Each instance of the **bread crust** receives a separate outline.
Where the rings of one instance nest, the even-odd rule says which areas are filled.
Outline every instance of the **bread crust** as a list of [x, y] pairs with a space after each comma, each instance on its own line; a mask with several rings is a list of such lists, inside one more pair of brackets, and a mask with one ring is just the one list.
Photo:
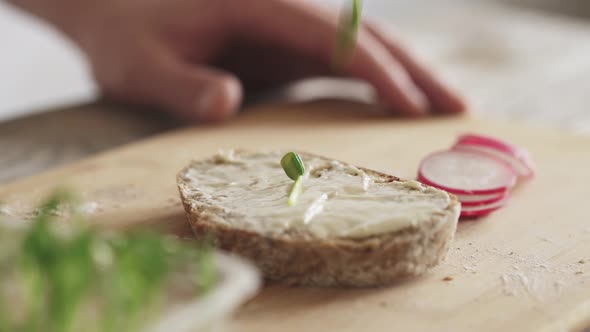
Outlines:
[[[310, 237], [285, 234], [260, 234], [252, 231], [235, 228], [214, 221], [217, 209], [213, 208], [206, 202], [199, 200], [198, 189], [183, 180], [182, 175], [190, 166], [180, 172], [177, 178], [180, 195], [190, 224], [197, 238], [209, 237], [214, 239], [217, 246], [223, 249], [249, 259], [257, 265], [267, 279], [292, 285], [366, 287], [389, 285], [411, 277], [419, 276], [440, 262], [446, 255], [455, 233], [460, 206], [456, 197], [450, 194], [451, 201], [444, 213], [434, 214], [430, 220], [393, 232], [360, 238], [337, 238], [321, 239]], [[403, 180], [393, 176], [361, 167], [356, 167], [367, 173], [390, 182]], [[327, 158], [306, 153], [299, 153], [303, 156], [310, 156], [331, 160]]]

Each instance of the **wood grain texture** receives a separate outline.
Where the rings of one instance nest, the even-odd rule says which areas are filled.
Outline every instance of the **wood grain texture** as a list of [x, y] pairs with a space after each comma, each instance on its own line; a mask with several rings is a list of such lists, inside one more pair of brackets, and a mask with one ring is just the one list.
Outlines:
[[167, 130], [177, 125], [173, 120], [161, 114], [156, 114], [147, 110], [142, 111], [135, 109], [103, 102], [69, 107], [51, 111], [26, 118], [17, 119], [0, 124], [0, 183], [39, 172], [46, 169], [77, 160], [95, 153]]
[[448, 147], [459, 133], [470, 131], [495, 135], [527, 147], [540, 165], [537, 179], [516, 188], [510, 205], [487, 218], [460, 223], [448, 260], [424, 277], [393, 287], [377, 289], [332, 289], [290, 288], [270, 284], [236, 316], [239, 332], [292, 331], [500, 331], [581, 331], [590, 326], [590, 226], [587, 206], [590, 178], [590, 139], [552, 130], [529, 128], [517, 124], [497, 123], [469, 117], [414, 120], [381, 117], [360, 104], [322, 102], [303, 105], [268, 106], [247, 112], [235, 122], [223, 127], [196, 127], [174, 132], [129, 145], [107, 153], [0, 188], [3, 214], [17, 217], [25, 214], [56, 186], [64, 184], [76, 189], [95, 224], [105, 227], [154, 227], [191, 237], [176, 187], [174, 174], [192, 158], [212, 154], [219, 148], [296, 148], [348, 161], [352, 163], [408, 178], [414, 178], [419, 160], [429, 152]]

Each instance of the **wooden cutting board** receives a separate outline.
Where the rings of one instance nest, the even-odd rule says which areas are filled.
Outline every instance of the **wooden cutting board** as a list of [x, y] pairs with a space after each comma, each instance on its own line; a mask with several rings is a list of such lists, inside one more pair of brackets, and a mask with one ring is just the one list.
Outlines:
[[288, 288], [276, 285], [268, 286], [253, 300], [243, 307], [236, 317], [238, 330], [246, 332], [355, 331], [582, 331], [590, 325], [590, 139], [552, 130], [528, 128], [516, 124], [496, 123], [468, 117], [412, 120], [382, 117], [369, 112], [366, 106], [329, 102], [319, 102], [305, 105], [274, 105], [248, 111], [229, 125], [187, 128], [124, 147], [90, 159], [0, 188], [1, 212], [6, 215], [20, 216], [31, 210], [47, 192], [58, 186], [66, 186], [77, 191], [82, 200], [82, 207], [96, 223], [108, 227], [154, 227], [190, 236], [175, 185], [175, 173], [192, 158], [213, 154], [220, 148], [295, 148], [329, 156], [408, 178], [414, 178], [419, 160], [430, 152], [449, 147], [458, 134], [467, 131], [494, 135], [528, 147], [539, 165], [538, 178], [515, 189], [510, 205], [487, 218], [460, 223], [455, 241], [445, 262], [424, 277], [392, 287], [376, 289], [334, 289]]

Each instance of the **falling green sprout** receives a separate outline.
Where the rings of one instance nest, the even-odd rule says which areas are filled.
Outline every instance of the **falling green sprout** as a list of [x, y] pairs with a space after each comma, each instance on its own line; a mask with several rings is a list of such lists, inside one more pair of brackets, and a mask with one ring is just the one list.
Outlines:
[[348, 66], [350, 62], [356, 47], [357, 37], [360, 26], [362, 11], [362, 0], [352, 0], [352, 7], [350, 11], [344, 10], [345, 14], [342, 17], [338, 28], [336, 46], [333, 62], [336, 71], [343, 71]]

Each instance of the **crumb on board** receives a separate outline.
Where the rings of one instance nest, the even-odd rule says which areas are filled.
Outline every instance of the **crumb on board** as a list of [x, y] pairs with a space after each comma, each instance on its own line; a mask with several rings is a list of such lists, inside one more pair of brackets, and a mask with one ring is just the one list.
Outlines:
[[576, 270], [575, 275], [582, 275], [583, 273], [583, 271], [577, 271]]
[[511, 255], [515, 254], [514, 253], [514, 251], [512, 251], [508, 254]]
[[79, 206], [79, 211], [84, 214], [92, 214], [96, 212], [99, 208], [98, 204], [95, 202], [85, 202]]
[[539, 240], [544, 241], [542, 242], [555, 243], [550, 239], [546, 237], [540, 236], [539, 236], [539, 238], [538, 236]]
[[447, 276], [442, 279], [442, 280], [446, 282], [449, 282], [453, 280], [454, 278], [451, 276]]
[[468, 245], [473, 245], [473, 243], [471, 242], [469, 242]]
[[387, 307], [388, 305], [389, 304], [385, 301], [381, 301], [380, 303], [379, 301], [379, 306], [382, 307]]
[[580, 264], [585, 264], [586, 262], [586, 260], [582, 259], [581, 259], [577, 262]]

